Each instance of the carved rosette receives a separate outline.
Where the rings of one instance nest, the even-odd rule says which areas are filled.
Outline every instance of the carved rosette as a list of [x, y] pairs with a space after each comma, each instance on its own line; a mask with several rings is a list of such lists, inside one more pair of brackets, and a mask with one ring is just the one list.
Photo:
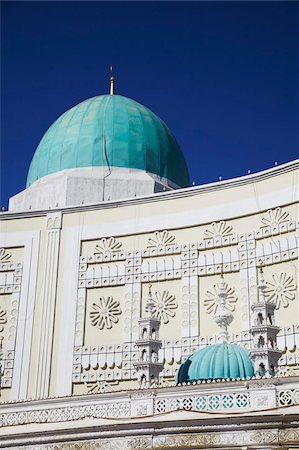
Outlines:
[[220, 238], [227, 237], [233, 234], [233, 229], [231, 225], [228, 225], [225, 221], [221, 221], [219, 222], [215, 222], [211, 223], [210, 227], [205, 230], [204, 235], [205, 235], [204, 239], [216, 239]]
[[175, 242], [175, 237], [171, 235], [170, 235], [169, 231], [165, 230], [161, 231], [157, 231], [154, 233], [154, 237], [148, 239], [148, 247], [152, 247], [161, 248], [168, 245], [176, 243]]
[[262, 223], [261, 228], [271, 226], [277, 226], [281, 224], [290, 220], [290, 217], [289, 212], [283, 210], [279, 207], [276, 207], [278, 208], [267, 210], [266, 215], [262, 217], [261, 221]]
[[109, 237], [111, 238], [104, 238], [100, 239], [99, 243], [95, 246], [95, 250], [94, 253], [96, 254], [100, 253], [115, 252], [121, 249], [122, 247], [122, 243], [118, 241], [113, 237]]
[[167, 291], [159, 292], [159, 291], [154, 293], [153, 298], [153, 307], [152, 309], [153, 317], [161, 320], [165, 324], [169, 323], [170, 318], [175, 317], [175, 310], [178, 306], [175, 300], [175, 296], [171, 294]]
[[116, 300], [112, 299], [114, 298], [110, 296], [106, 298], [102, 296], [98, 301], [98, 303], [92, 303], [92, 311], [90, 312], [91, 324], [95, 326], [101, 330], [105, 328], [111, 329], [114, 324], [118, 323], [119, 319], [117, 316], [121, 315], [120, 303]]
[[220, 303], [220, 294], [222, 289], [226, 297], [226, 301], [224, 307], [227, 311], [232, 312], [235, 310], [235, 304], [237, 301], [237, 297], [234, 288], [229, 287], [227, 283], [224, 281], [222, 288], [218, 283], [211, 288], [213, 289], [207, 290], [204, 301], [204, 305], [208, 314], [216, 314]]
[[272, 274], [272, 282], [266, 282], [266, 287], [264, 292], [268, 302], [275, 304], [276, 309], [279, 309], [281, 305], [285, 308], [289, 306], [289, 302], [294, 300], [296, 295], [296, 286], [295, 282], [294, 277], [285, 273], [279, 274]]

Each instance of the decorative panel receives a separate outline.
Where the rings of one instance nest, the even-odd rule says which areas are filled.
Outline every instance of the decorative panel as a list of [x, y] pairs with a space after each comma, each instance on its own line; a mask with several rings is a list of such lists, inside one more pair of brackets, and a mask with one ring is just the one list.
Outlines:
[[[251, 345], [250, 327], [251, 305], [257, 298], [257, 269], [263, 263], [267, 288], [267, 295], [279, 304], [277, 311], [277, 321], [283, 328], [277, 339], [281, 344], [287, 336], [297, 337], [295, 328], [289, 334], [283, 326], [289, 324], [290, 310], [294, 319], [292, 327], [298, 322], [298, 306], [296, 268], [298, 264], [298, 246], [295, 236], [296, 224], [285, 207], [253, 216], [258, 228], [239, 233], [240, 226], [228, 221], [213, 222], [199, 227], [201, 239], [197, 241], [183, 241], [183, 235], [188, 236], [188, 230], [160, 230], [134, 236], [107, 236], [99, 238], [90, 234], [87, 240], [81, 243], [82, 252], [78, 266], [77, 324], [73, 379], [73, 383], [108, 383], [135, 380], [134, 362], [137, 356], [135, 343], [138, 333], [138, 320], [144, 313], [144, 307], [149, 283], [151, 283], [155, 306], [155, 315], [161, 319], [161, 337], [164, 342], [158, 358], [165, 361], [163, 375], [166, 381], [172, 380], [180, 364], [193, 352], [209, 344], [216, 343], [218, 330], [212, 318], [217, 307], [217, 283], [223, 273], [228, 296], [228, 306], [235, 316], [230, 328], [231, 340], [249, 349]], [[279, 362], [284, 365], [287, 357], [286, 353]], [[104, 309], [108, 319], [100, 319]], [[196, 228], [192, 226], [192, 232], [190, 236], [194, 237]], [[86, 391], [93, 390], [92, 386], [86, 386]], [[133, 248], [133, 243], [143, 244]], [[279, 311], [288, 311], [287, 316]], [[127, 250], [129, 241], [131, 250]]]

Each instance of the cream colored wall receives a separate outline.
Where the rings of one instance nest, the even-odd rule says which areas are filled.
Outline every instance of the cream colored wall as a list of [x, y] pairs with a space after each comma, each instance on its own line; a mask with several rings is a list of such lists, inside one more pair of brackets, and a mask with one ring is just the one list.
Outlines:
[[[275, 316], [276, 322], [279, 326], [286, 326], [292, 323], [298, 322], [299, 314], [299, 307], [298, 294], [295, 295], [295, 290], [288, 292], [288, 298], [283, 295], [282, 299], [280, 295], [279, 303], [275, 312]], [[298, 261], [293, 260], [265, 267], [264, 272], [265, 281], [274, 284], [281, 276], [285, 279], [289, 286], [298, 287]]]
[[[170, 281], [158, 281], [152, 283], [152, 295], [155, 297], [156, 294], [160, 295], [160, 299], [164, 292], [167, 297], [174, 296], [173, 303], [176, 307], [168, 311], [172, 314], [167, 316], [164, 321], [162, 316], [161, 320], [160, 331], [159, 335], [160, 339], [164, 340], [173, 339], [179, 339], [181, 336], [181, 325], [183, 318], [184, 311], [182, 311], [182, 305], [180, 299], [182, 295], [182, 284], [181, 280], [174, 280]], [[142, 295], [141, 300], [142, 304], [141, 309], [141, 313], [143, 317], [146, 317], [146, 304], [148, 297], [149, 287], [149, 283], [144, 283], [142, 286]], [[173, 317], [170, 316], [173, 314]]]
[[[12, 219], [1, 220], [1, 232], [5, 239], [7, 233], [21, 234], [25, 231], [40, 230], [37, 277], [35, 281], [35, 304], [31, 347], [25, 350], [30, 353], [30, 367], [27, 396], [32, 398], [35, 394], [39, 367], [38, 353], [44, 338], [41, 321], [48, 317], [51, 322], [44, 324], [55, 332], [51, 346], [50, 396], [63, 391], [61, 378], [65, 377], [64, 386], [71, 385], [71, 363], [75, 339], [81, 339], [82, 347], [123, 344], [131, 336], [136, 339], [138, 319], [143, 313], [149, 282], [153, 284], [153, 292], [167, 292], [174, 297], [176, 305], [168, 322], [161, 324], [161, 338], [175, 342], [194, 336], [212, 336], [217, 334], [217, 328], [204, 302], [208, 293], [219, 280], [220, 272], [217, 268], [217, 263], [222, 264], [222, 258], [229, 253], [239, 255], [241, 251], [239, 240], [232, 240], [239, 234], [262, 230], [262, 219], [268, 218], [267, 211], [282, 206], [282, 212], [287, 214], [287, 222], [298, 221], [298, 170], [291, 170], [267, 178], [255, 179], [254, 184], [248, 179], [247, 184], [236, 185], [232, 182], [223, 189], [219, 183], [210, 188], [189, 190], [179, 193], [154, 196], [152, 200], [138, 200], [104, 208], [80, 208], [63, 211], [61, 228], [57, 228], [59, 239], [57, 264], [51, 260], [49, 265], [47, 250], [49, 243], [49, 232], [47, 218], [42, 212], [40, 216], [3, 215]], [[196, 250], [200, 257], [215, 258], [216, 273], [201, 275], [174, 276], [166, 280], [141, 280], [134, 282], [120, 282], [118, 286], [80, 287], [79, 281], [80, 265], [79, 256], [87, 258], [94, 255], [96, 247], [103, 238], [115, 237], [121, 244], [120, 252], [144, 251], [150, 246], [149, 239], [155, 239], [155, 231], [169, 230], [170, 246], [196, 244], [205, 245]], [[256, 277], [256, 269], [224, 270], [224, 277], [229, 287], [233, 289], [237, 300], [234, 304], [234, 319], [230, 328], [231, 332], [237, 334], [244, 330], [244, 324], [250, 320], [244, 298], [248, 300], [250, 284]], [[99, 329], [90, 323], [91, 304], [110, 295], [117, 300], [121, 311], [111, 329]], [[273, 275], [278, 276], [283, 272], [292, 277], [298, 287], [298, 258], [289, 256], [287, 261], [265, 265], [265, 279], [270, 282]], [[297, 295], [286, 307], [280, 306], [276, 314], [278, 325], [283, 326], [299, 322], [298, 299]], [[50, 266], [52, 275], [58, 274], [55, 290], [55, 314], [46, 316], [42, 312], [48, 297], [45, 285], [49, 273], [44, 270]], [[147, 255], [142, 257], [142, 262], [154, 264], [164, 261], [166, 265], [172, 260], [183, 264], [181, 247], [168, 255], [165, 244], [162, 255]], [[223, 237], [227, 236], [229, 241], [205, 248], [213, 230], [213, 223], [224, 221], [225, 232]], [[128, 253], [123, 259], [110, 261], [86, 263], [90, 274], [92, 268], [108, 267], [121, 271], [130, 257]], [[296, 235], [293, 230], [255, 240], [256, 248]], [[85, 381], [73, 385], [73, 392], [86, 392]], [[8, 248], [13, 251], [15, 259], [22, 259], [22, 248]], [[129, 386], [133, 383], [129, 378], [119, 383]], [[77, 310], [77, 301], [80, 295], [82, 299], [81, 309]], [[75, 321], [81, 330], [75, 332]], [[192, 278], [192, 283], [187, 286], [186, 281]], [[244, 279], [249, 285], [244, 287]], [[94, 369], [95, 374], [101, 369]]]
[[[116, 316], [117, 323], [110, 322], [108, 325], [109, 329], [105, 324], [103, 329], [100, 329], [98, 325], [101, 325], [96, 316], [94, 319], [95, 324], [94, 326], [90, 317], [90, 316], [94, 311], [95, 315], [101, 306], [100, 300], [108, 301], [115, 302], [118, 306], [116, 308], [122, 313], [126, 307], [124, 295], [124, 288], [121, 286], [113, 286], [113, 287], [97, 289], [89, 289], [87, 292], [86, 306], [85, 323], [84, 346], [93, 345], [121, 344], [123, 341], [123, 333], [124, 325], [123, 314], [117, 314]], [[93, 309], [92, 305], [98, 306], [98, 309]]]
[[[0, 246], [6, 254], [0, 253], [1, 280], [0, 285], [14, 283], [9, 294], [3, 294], [0, 287], [0, 305], [6, 309], [7, 314], [3, 332], [0, 335], [3, 335], [3, 355], [5, 368], [2, 378], [2, 388], [1, 397], [5, 399], [16, 399], [20, 394], [23, 398], [28, 395], [28, 390], [22, 387], [22, 380], [16, 379], [17, 373], [23, 373], [23, 380], [27, 379], [27, 367], [31, 366], [30, 359], [31, 350], [35, 351], [35, 338], [31, 339], [32, 325], [34, 311], [39, 305], [36, 287], [40, 281], [35, 272], [38, 259], [40, 264], [39, 274], [43, 267], [42, 257], [39, 260], [39, 236], [44, 234], [44, 221], [42, 217], [34, 217], [30, 218], [19, 218], [0, 221]], [[3, 382], [6, 383], [10, 371], [11, 373], [11, 387], [7, 389]], [[6, 264], [10, 265], [7, 270], [2, 266]], [[33, 305], [35, 297], [35, 307]], [[22, 348], [26, 344], [26, 348]]]
[[[220, 275], [212, 276], [202, 277], [200, 281], [199, 298], [200, 313], [199, 336], [208, 336], [217, 334], [220, 331], [213, 318], [215, 311], [215, 306], [210, 313], [204, 302], [205, 300], [211, 298], [207, 294], [208, 291], [214, 294], [214, 286], [219, 283]], [[241, 316], [240, 293], [240, 281], [238, 273], [230, 273], [225, 276], [225, 281], [228, 285], [234, 291], [233, 295], [236, 297], [236, 301], [230, 303], [234, 317], [229, 329], [231, 333], [240, 333], [242, 329], [241, 326]]]
[[[2, 350], [4, 354], [2, 357], [4, 361], [7, 347], [8, 347], [8, 342], [10, 338], [9, 327], [13, 326], [11, 322], [13, 318], [13, 300], [11, 294], [2, 294], [0, 297], [0, 331], [1, 329], [0, 335], [3, 339], [2, 340]], [[1, 401], [9, 401], [11, 394], [11, 386], [7, 387], [1, 389]]]

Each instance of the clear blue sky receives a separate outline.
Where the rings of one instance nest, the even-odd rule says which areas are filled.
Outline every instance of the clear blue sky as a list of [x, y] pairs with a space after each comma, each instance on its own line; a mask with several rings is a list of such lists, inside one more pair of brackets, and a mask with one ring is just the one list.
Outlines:
[[192, 181], [199, 184], [246, 174], [248, 169], [257, 171], [273, 166], [274, 160], [281, 164], [299, 156], [299, 2], [141, 2], [2, 2], [1, 121], [1, 202], [6, 206], [8, 197], [24, 189], [28, 167], [34, 152], [42, 136], [54, 120], [65, 111], [86, 98], [108, 92], [109, 65], [113, 64], [117, 78], [117, 93], [133, 98], [151, 109], [166, 122], [175, 134], [188, 162]]

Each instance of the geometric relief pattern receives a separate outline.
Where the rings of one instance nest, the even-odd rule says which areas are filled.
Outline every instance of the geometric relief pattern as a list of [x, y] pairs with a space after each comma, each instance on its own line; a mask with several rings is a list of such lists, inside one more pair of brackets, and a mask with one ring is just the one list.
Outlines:
[[272, 282], [266, 282], [265, 294], [267, 301], [275, 305], [276, 309], [279, 309], [281, 305], [285, 308], [289, 306], [289, 302], [295, 300], [296, 283], [295, 285], [294, 277], [285, 273], [279, 274], [272, 274]]
[[206, 229], [204, 233], [205, 237], [205, 239], [207, 239], [214, 238], [212, 239], [220, 238], [232, 235], [233, 233], [232, 234], [233, 229], [231, 225], [227, 225], [225, 221], [221, 221], [219, 222], [213, 222], [208, 229]]
[[[194, 262], [197, 271], [198, 251], [202, 243], [204, 249], [208, 249], [210, 244], [206, 240], [197, 242], [192, 244], [196, 250], [196, 254], [193, 262], [193, 257], [192, 252], [185, 249], [191, 249], [191, 245], [188, 241], [184, 244], [178, 245], [174, 243], [176, 239], [172, 234], [172, 231], [163, 230], [154, 232], [147, 236], [148, 240], [148, 246], [153, 247], [149, 250], [139, 248], [128, 251], [116, 251], [122, 245], [113, 238], [108, 238], [97, 239], [93, 244], [98, 252], [114, 251], [112, 255], [111, 260], [117, 261], [118, 266], [115, 265], [111, 267], [123, 267], [120, 279], [116, 276], [113, 285], [125, 285], [128, 291], [125, 295], [125, 302], [127, 305], [123, 307], [117, 302], [115, 311], [105, 311], [105, 305], [101, 305], [102, 301], [98, 301], [99, 296], [94, 299], [94, 305], [89, 304], [88, 317], [88, 321], [92, 321], [92, 325], [100, 330], [112, 328], [116, 329], [116, 324], [120, 319], [120, 305], [125, 315], [124, 320], [127, 335], [126, 342], [132, 344], [129, 332], [133, 327], [136, 334], [138, 330], [138, 322], [140, 307], [140, 300], [141, 294], [136, 291], [133, 298], [133, 289], [139, 289], [140, 285], [145, 281], [161, 281], [165, 278], [159, 277], [163, 271], [167, 273], [168, 265], [170, 266], [168, 280], [182, 279], [182, 265], [187, 259], [186, 268]], [[169, 288], [169, 292], [162, 289], [156, 295], [153, 291], [154, 309], [154, 315], [158, 318], [165, 324], [171, 323], [171, 319], [177, 316], [177, 307], [178, 297], [171, 294], [175, 293]], [[274, 290], [274, 279], [269, 277], [269, 282], [266, 287], [265, 293], [272, 302], [276, 302], [276, 307], [287, 304], [293, 300], [295, 296], [294, 292], [295, 286], [294, 280], [292, 279], [293, 284], [282, 286], [282, 293], [277, 301], [277, 292], [273, 298]], [[85, 258], [81, 275], [87, 279], [100, 278], [111, 277], [110, 265], [104, 264], [105, 272], [98, 274], [97, 270], [101, 265], [94, 266], [89, 264], [98, 261], [103, 262], [102, 254], [97, 256], [93, 255]], [[233, 242], [238, 243], [240, 238], [233, 233], [233, 226], [222, 221], [210, 223], [206, 226], [209, 230], [206, 233], [208, 237], [222, 235], [226, 235], [230, 243]], [[211, 286], [207, 286], [208, 291], [204, 290], [201, 294], [205, 310], [210, 316], [217, 313], [219, 295], [220, 291], [218, 287], [213, 287], [211, 282]], [[169, 367], [165, 368], [164, 372], [173, 375], [176, 369], [183, 351], [181, 341], [180, 345], [172, 344], [167, 349], [167, 354], [172, 353], [171, 361], [175, 350], [180, 355], [174, 359], [174, 363]], [[130, 348], [127, 365], [125, 368], [117, 366], [121, 372], [120, 379], [134, 379], [135, 377], [133, 369], [134, 351]], [[225, 282], [225, 294], [228, 296], [226, 306], [228, 310], [233, 312], [237, 306], [237, 296], [234, 288], [229, 286]], [[274, 252], [277, 248], [265, 245], [258, 256], [264, 258], [266, 266], [274, 263]], [[159, 254], [160, 246], [166, 246], [167, 250], [167, 245], [170, 250], [174, 248], [177, 254], [183, 253], [175, 258], [169, 257], [165, 261], [161, 258], [148, 258], [148, 256], [155, 256]], [[229, 249], [223, 257], [232, 268], [234, 263], [239, 264], [239, 260], [238, 252], [235, 253]], [[82, 338], [76, 345], [83, 345], [83, 338], [85, 302], [85, 296], [80, 293], [82, 297], [81, 326], [82, 330], [81, 334]], [[215, 269], [205, 272], [207, 275], [215, 273], [218, 263], [221, 269], [222, 262], [216, 263], [218, 255], [218, 250], [210, 260]], [[289, 251], [290, 259], [296, 258], [291, 251], [295, 249], [293, 242], [293, 235], [287, 238], [287, 248], [291, 250]], [[256, 231], [252, 231], [247, 239], [245, 233], [241, 240], [255, 240], [255, 235]], [[276, 210], [276, 221], [284, 221], [286, 217], [285, 212], [279, 216]], [[137, 311], [136, 315], [137, 319], [132, 321], [133, 325], [126, 323], [131, 320], [133, 315], [132, 311]], [[80, 382], [92, 381], [95, 379], [88, 375], [88, 379], [82, 378]], [[186, 320], [187, 326], [190, 326], [191, 320], [191, 315], [189, 310], [189, 316]], [[122, 350], [114, 354], [123, 356], [126, 352]], [[256, 290], [256, 281], [253, 281], [252, 288]], [[132, 267], [127, 267], [126, 259], [130, 262]], [[104, 358], [100, 349], [98, 358]], [[114, 378], [104, 377], [108, 382]], [[198, 294], [197, 290], [194, 295], [197, 301]], [[189, 331], [186, 331], [186, 336], [189, 340]], [[103, 286], [100, 283], [92, 287]], [[209, 265], [206, 259], [203, 264]], [[132, 301], [136, 302], [136, 306], [131, 304]], [[127, 277], [127, 269], [131, 270]], [[290, 291], [285, 293], [287, 286]], [[145, 254], [147, 260], [142, 260]], [[171, 260], [175, 262], [171, 267]], [[231, 271], [224, 266], [224, 270]], [[177, 269], [177, 277], [174, 269]], [[101, 376], [96, 379], [102, 380]], [[227, 236], [232, 234], [233, 238]], [[226, 238], [220, 240], [224, 242]], [[278, 250], [282, 254], [283, 250]], [[254, 262], [252, 267], [256, 267]], [[98, 343], [94, 341], [94, 346]], [[207, 254], [210, 258], [211, 253]], [[123, 369], [127, 371], [124, 374]], [[281, 285], [278, 289], [280, 292]], [[257, 233], [261, 233], [260, 229]], [[284, 261], [288, 258], [284, 257]], [[184, 253], [187, 253], [186, 258]], [[266, 218], [266, 211], [264, 214]]]
[[95, 253], [115, 252], [116, 251], [120, 250], [122, 246], [122, 243], [118, 241], [113, 237], [109, 237], [111, 238], [102, 238], [99, 242], [95, 247]]
[[266, 214], [266, 217], [262, 217], [261, 222], [262, 222], [261, 229], [262, 227], [273, 226], [277, 226], [286, 221], [290, 220], [290, 216], [288, 211], [284, 211], [279, 207], [276, 208], [272, 210], [268, 210]]
[[153, 317], [159, 319], [165, 324], [169, 323], [169, 319], [175, 317], [175, 313], [173, 310], [177, 309], [178, 306], [175, 300], [175, 296], [171, 294], [167, 291], [159, 292], [159, 291], [154, 293], [153, 298]]
[[81, 420], [88, 417], [93, 418], [126, 417], [130, 416], [131, 411], [129, 401], [124, 402], [106, 403], [83, 406], [47, 409], [28, 411], [24, 411], [13, 414], [2, 414], [0, 417], [0, 426], [9, 426], [21, 424], [38, 423], [64, 422], [77, 420]]
[[205, 395], [170, 399], [156, 400], [155, 411], [161, 413], [177, 410], [185, 410], [206, 411], [249, 408], [250, 402], [248, 393], [238, 393], [240, 394], [231, 393], [229, 394]]
[[290, 389], [288, 390], [283, 390], [278, 393], [277, 398], [278, 402], [278, 406], [285, 406], [298, 405], [299, 403], [299, 389], [295, 389], [295, 390]]
[[148, 241], [148, 247], [154, 247], [158, 248], [171, 244], [173, 244], [175, 240], [175, 236], [170, 235], [169, 231], [165, 230], [161, 231], [156, 231], [153, 238], [149, 238]]
[[[88, 417], [93, 418], [113, 417], [117, 418], [130, 417], [135, 414], [134, 402], [141, 400], [151, 399], [153, 395], [139, 394], [137, 392], [136, 398], [127, 392], [114, 397], [105, 396], [101, 400], [100, 396], [95, 397], [89, 401], [78, 404], [72, 405], [65, 399], [62, 406], [53, 405], [49, 408], [47, 404], [39, 405], [39, 409], [32, 408], [29, 401], [29, 405], [22, 405], [10, 406], [7, 412], [2, 410], [0, 417], [0, 426], [8, 426], [33, 423], [41, 423], [64, 422], [83, 419]], [[159, 414], [171, 411], [179, 410], [206, 411], [226, 411], [228, 410], [243, 411], [250, 408], [251, 401], [250, 400], [251, 395], [256, 394], [249, 389], [244, 387], [241, 391], [233, 392], [235, 389], [229, 386], [220, 388], [221, 381], [218, 388], [215, 386], [213, 390], [202, 392], [193, 392], [189, 395], [180, 388], [168, 391], [168, 395], [164, 391], [160, 393], [156, 392], [153, 398], [154, 414]], [[299, 404], [299, 389], [290, 388], [288, 383], [286, 386], [276, 387], [276, 402], [277, 406], [290, 406]], [[110, 383], [102, 383], [97, 385], [99, 392], [104, 392]], [[260, 393], [264, 393], [264, 387], [267, 391], [267, 384], [261, 387]], [[13, 413], [10, 409], [14, 408]], [[4, 404], [2, 408], [6, 408]]]
[[116, 300], [112, 299], [114, 298], [110, 296], [106, 298], [102, 296], [97, 303], [92, 304], [93, 311], [90, 312], [91, 324], [95, 326], [101, 330], [105, 328], [111, 329], [113, 324], [118, 323], [119, 320], [117, 316], [121, 314], [120, 303]]
[[[219, 296], [220, 292], [220, 287], [218, 282], [211, 290], [207, 290], [206, 297], [203, 302], [205, 307], [208, 314], [212, 313], [216, 313], [221, 300]], [[237, 297], [234, 288], [229, 287], [225, 281], [224, 284], [224, 294], [226, 294], [226, 302], [224, 308], [231, 312], [235, 311], [235, 304], [237, 301]]]
[[2, 367], [4, 367], [1, 378], [1, 388], [11, 388], [14, 365], [16, 338], [18, 312], [22, 280], [23, 264], [21, 263], [15, 263], [11, 261], [12, 254], [3, 248], [0, 248], [0, 296], [2, 300], [2, 295], [9, 295], [9, 300], [6, 307], [0, 306], [0, 334], [4, 331], [7, 325], [7, 336], [1, 341], [2, 345]]

